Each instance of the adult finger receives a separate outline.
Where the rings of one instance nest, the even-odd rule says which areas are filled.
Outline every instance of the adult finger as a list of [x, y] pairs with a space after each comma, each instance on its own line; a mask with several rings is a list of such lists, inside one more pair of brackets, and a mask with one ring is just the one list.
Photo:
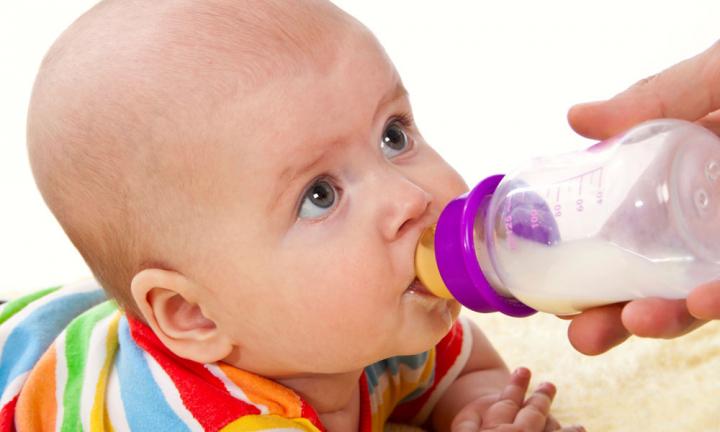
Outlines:
[[697, 121], [698, 124], [710, 130], [716, 134], [716, 135], [720, 135], [720, 110], [716, 110]]
[[680, 336], [698, 327], [702, 323], [696, 320], [689, 312], [684, 299], [678, 300], [671, 300], [655, 298], [646, 298], [630, 302], [624, 308], [621, 316], [624, 327], [632, 334], [643, 337], [664, 338], [671, 338]]
[[609, 100], [576, 105], [568, 113], [568, 120], [572, 128], [581, 135], [591, 138], [604, 139], [617, 134], [642, 121], [655, 118], [678, 118], [695, 121], [720, 108], [720, 41], [700, 54], [679, 63], [654, 76], [644, 79]]
[[690, 313], [695, 317], [702, 320], [709, 320], [720, 319], [720, 281], [716, 281], [699, 286], [693, 290], [688, 297], [687, 302], [687, 306]]
[[591, 309], [590, 309], [573, 318], [568, 329], [568, 338], [575, 349], [580, 352], [587, 355], [597, 355], [605, 352], [615, 346], [621, 343], [629, 337], [629, 332], [623, 325], [621, 318], [623, 304], [615, 304]]
[[556, 393], [556, 389], [554, 385], [550, 383], [541, 383], [538, 387], [527, 400], [517, 414], [514, 425], [518, 426], [524, 431], [543, 431], [546, 423], [552, 401]]

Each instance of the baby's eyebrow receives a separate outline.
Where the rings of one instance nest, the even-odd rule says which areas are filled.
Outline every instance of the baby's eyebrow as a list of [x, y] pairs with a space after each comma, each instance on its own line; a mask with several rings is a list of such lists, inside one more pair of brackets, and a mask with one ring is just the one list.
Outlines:
[[394, 101], [408, 96], [408, 93], [402, 82], [397, 74], [395, 77], [395, 83], [391, 91], [387, 92], [379, 101], [375, 111], [375, 117], [382, 112], [383, 108], [387, 105]]
[[[320, 153], [304, 162], [296, 164], [292, 161], [283, 168], [278, 177], [270, 203], [269, 210], [271, 211], [279, 204], [281, 197], [288, 191], [288, 187], [300, 175], [310, 170], [317, 165], [331, 153], [341, 146], [338, 145], [340, 140], [336, 139], [331, 139], [317, 147], [322, 148]], [[397, 75], [392, 90], [384, 94], [382, 98], [378, 101], [373, 118], [374, 122], [378, 114], [382, 112], [384, 107], [392, 102], [408, 95], [407, 91]]]
[[331, 140], [333, 141], [322, 146], [323, 150], [316, 156], [303, 163], [297, 164], [291, 163], [285, 166], [278, 176], [275, 184], [274, 191], [271, 200], [269, 210], [273, 210], [278, 204], [283, 195], [289, 190], [288, 186], [293, 183], [295, 179], [303, 173], [308, 171], [317, 165], [338, 147], [335, 140]]

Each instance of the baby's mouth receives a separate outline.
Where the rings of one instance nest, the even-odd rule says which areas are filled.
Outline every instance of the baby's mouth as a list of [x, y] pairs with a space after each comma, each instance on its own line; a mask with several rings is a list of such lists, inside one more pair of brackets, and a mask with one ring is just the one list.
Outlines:
[[421, 295], [426, 296], [437, 297], [433, 293], [428, 290], [425, 286], [418, 278], [414, 278], [405, 291], [407, 293]]
[[456, 301], [445, 299], [437, 296], [430, 291], [419, 279], [415, 278], [407, 287], [403, 294], [403, 299], [415, 307], [419, 307], [432, 314], [440, 314], [446, 322], [448, 329], [459, 312], [461, 306]]

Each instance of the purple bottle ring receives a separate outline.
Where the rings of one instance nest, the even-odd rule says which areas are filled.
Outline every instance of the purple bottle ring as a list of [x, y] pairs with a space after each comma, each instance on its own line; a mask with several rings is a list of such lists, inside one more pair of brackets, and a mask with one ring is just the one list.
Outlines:
[[438, 221], [435, 234], [435, 247], [436, 259], [441, 276], [451, 294], [465, 307], [478, 312], [493, 312], [498, 311], [510, 316], [521, 317], [531, 315], [536, 311], [518, 300], [499, 295], [492, 287], [484, 275], [479, 265], [475, 251], [474, 226], [477, 213], [485, 197], [491, 196], [504, 176], [496, 175], [485, 179], [469, 192], [451, 201], [444, 209]]

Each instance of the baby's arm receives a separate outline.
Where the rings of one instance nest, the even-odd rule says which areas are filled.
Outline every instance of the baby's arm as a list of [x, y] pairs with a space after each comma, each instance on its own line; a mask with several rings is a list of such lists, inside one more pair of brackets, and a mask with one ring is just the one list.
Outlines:
[[474, 323], [468, 322], [471, 330], [472, 344], [472, 350], [465, 366], [459, 377], [451, 385], [440, 399], [434, 409], [431, 418], [434, 431], [450, 431], [452, 422], [457, 414], [467, 405], [482, 398], [487, 400], [487, 406], [491, 405], [497, 398], [499, 394], [510, 380], [509, 370], [502, 359], [479, 329]]
[[[462, 410], [462, 417], [473, 417], [473, 422], [485, 420], [484, 426], [491, 430], [489, 423], [513, 424], [516, 417], [520, 421], [530, 420], [534, 423], [542, 423], [539, 430], [555, 430], [560, 428], [558, 423], [552, 418], [548, 416], [549, 406], [554, 395], [554, 387], [549, 384], [540, 387], [538, 393], [534, 395], [523, 405], [524, 394], [531, 374], [525, 369], [518, 369], [512, 378], [504, 362], [475, 324], [471, 322], [472, 351], [462, 372], [446, 391], [436, 405], [431, 417], [433, 428], [437, 431], [451, 431], [451, 425]], [[539, 405], [547, 405], [546, 409], [538, 410]], [[466, 430], [480, 430], [472, 427]], [[519, 402], [515, 401], [519, 394]], [[512, 412], [509, 408], [517, 408]], [[503, 421], [507, 416], [509, 421]]]

